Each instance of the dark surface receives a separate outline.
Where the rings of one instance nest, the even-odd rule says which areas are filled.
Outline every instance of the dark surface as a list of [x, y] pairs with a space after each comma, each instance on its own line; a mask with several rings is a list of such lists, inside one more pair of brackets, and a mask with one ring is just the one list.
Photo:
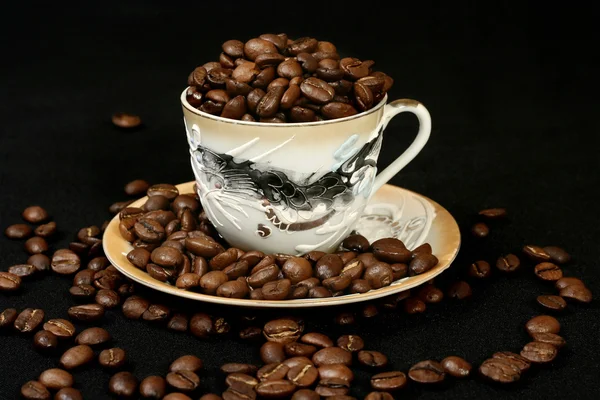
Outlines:
[[[426, 104], [434, 120], [431, 139], [423, 152], [391, 182], [429, 196], [450, 210], [462, 227], [464, 242], [457, 262], [437, 283], [444, 288], [472, 262], [482, 257], [494, 264], [498, 255], [517, 251], [525, 244], [561, 245], [574, 256], [564, 273], [582, 278], [597, 297], [600, 293], [598, 262], [599, 226], [594, 188], [598, 185], [597, 132], [597, 16], [595, 10], [566, 5], [556, 9], [519, 5], [463, 8], [451, 2], [438, 6], [401, 4], [396, 11], [372, 1], [363, 10], [319, 1], [325, 9], [322, 19], [304, 4], [274, 6], [262, 3], [219, 9], [199, 1], [170, 8], [163, 1], [83, 9], [84, 5], [68, 7], [5, 9], [1, 15], [0, 118], [0, 226], [21, 222], [20, 211], [30, 204], [44, 205], [58, 224], [60, 235], [51, 242], [52, 250], [66, 245], [81, 227], [105, 221], [111, 202], [126, 199], [122, 186], [131, 179], [177, 183], [192, 180], [178, 97], [193, 67], [218, 57], [221, 42], [231, 38], [248, 39], [261, 33], [286, 31], [293, 37], [308, 35], [334, 42], [341, 52], [377, 60], [376, 67], [396, 79], [390, 98], [416, 98]], [[518, 351], [528, 340], [523, 324], [533, 316], [544, 312], [534, 299], [540, 294], [553, 294], [552, 286], [536, 279], [529, 263], [511, 278], [495, 271], [491, 280], [473, 285], [473, 298], [459, 302], [446, 300], [416, 317], [398, 311], [343, 329], [333, 326], [332, 335], [355, 332], [363, 337], [367, 347], [388, 354], [393, 368], [405, 371], [417, 361], [459, 355], [477, 365], [499, 350]], [[600, 393], [599, 311], [597, 299], [587, 306], [570, 304], [559, 318], [567, 345], [549, 367], [534, 368], [513, 388], [490, 386], [477, 377], [463, 381], [451, 379], [439, 389], [412, 385], [401, 393], [402, 398], [596, 398]], [[113, 334], [116, 346], [126, 349], [132, 372], [140, 379], [151, 374], [166, 374], [169, 363], [179, 355], [193, 352], [205, 361], [201, 387], [215, 390], [223, 385], [216, 368], [225, 361], [258, 361], [258, 348], [228, 337], [204, 341], [145, 323], [125, 320], [119, 311], [108, 311], [104, 326]], [[16, 398], [20, 385], [58, 363], [58, 357], [42, 356], [33, 350], [31, 337], [0, 334], [0, 399]], [[66, 309], [74, 303], [68, 293], [71, 279], [51, 275], [25, 283], [22, 295], [0, 294], [0, 308], [44, 307], [47, 318], [67, 318]], [[387, 129], [381, 164], [386, 165], [411, 140], [416, 124], [412, 116], [396, 117]], [[86, 399], [107, 397], [109, 374], [96, 365], [74, 373], [76, 384]], [[469, 230], [477, 210], [493, 206], [507, 207], [511, 217], [504, 223], [492, 224], [489, 238], [472, 240]], [[2, 270], [26, 260], [23, 243], [0, 236], [0, 258]], [[129, 133], [112, 127], [109, 116], [118, 110], [140, 114], [146, 127]], [[311, 314], [306, 331], [332, 327], [330, 311]], [[353, 394], [362, 399], [369, 374], [360, 372]], [[189, 310], [213, 310], [202, 303], [184, 303]], [[305, 16], [283, 19], [293, 11]], [[230, 315], [235, 312], [226, 308], [217, 312]]]

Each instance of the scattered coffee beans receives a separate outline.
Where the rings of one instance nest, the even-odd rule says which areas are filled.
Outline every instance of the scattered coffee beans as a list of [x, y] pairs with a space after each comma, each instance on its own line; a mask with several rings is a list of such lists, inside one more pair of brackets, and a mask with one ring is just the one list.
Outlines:
[[24, 239], [28, 238], [32, 235], [33, 231], [29, 225], [23, 224], [14, 224], [6, 228], [4, 232], [6, 236], [10, 239], [18, 240], [19, 239]]
[[140, 126], [142, 122], [139, 116], [126, 113], [122, 112], [119, 112], [112, 115], [112, 123], [116, 126], [120, 128], [134, 128]]

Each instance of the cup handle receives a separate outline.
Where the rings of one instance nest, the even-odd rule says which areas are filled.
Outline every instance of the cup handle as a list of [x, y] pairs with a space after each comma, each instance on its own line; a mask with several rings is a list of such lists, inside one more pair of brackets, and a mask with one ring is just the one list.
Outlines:
[[382, 120], [381, 120], [377, 130], [381, 135], [392, 118], [401, 113], [406, 112], [411, 112], [417, 116], [419, 123], [419, 129], [416, 137], [410, 146], [394, 161], [386, 168], [377, 175], [374, 181], [372, 192], [373, 195], [380, 187], [386, 183], [411, 161], [415, 158], [416, 155], [420, 152], [427, 142], [431, 131], [431, 119], [428, 111], [419, 101], [408, 99], [399, 99], [389, 103], [384, 107]]

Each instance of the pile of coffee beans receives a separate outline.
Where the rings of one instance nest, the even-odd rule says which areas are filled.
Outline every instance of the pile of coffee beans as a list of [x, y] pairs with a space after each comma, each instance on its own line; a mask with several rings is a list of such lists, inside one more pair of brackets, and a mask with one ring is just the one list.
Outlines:
[[290, 39], [285, 33], [277, 34], [264, 34], [244, 42], [237, 40], [229, 40], [223, 43], [219, 61], [209, 62], [194, 69], [188, 77], [187, 102], [193, 107], [207, 113], [231, 119], [272, 123], [299, 122], [310, 122], [347, 117], [372, 108], [380, 102], [393, 84], [393, 79], [383, 72], [373, 71], [374, 61], [349, 57], [341, 58], [334, 43], [309, 37]]
[[[77, 400], [83, 398], [71, 373], [83, 367], [96, 365], [114, 373], [107, 384], [107, 392], [119, 398], [141, 397], [186, 400], [200, 396], [200, 400], [275, 398], [299, 400], [326, 398], [352, 400], [356, 368], [370, 371], [368, 400], [395, 399], [409, 385], [434, 385], [450, 378], [471, 378], [473, 365], [455, 354], [439, 360], [421, 360], [402, 372], [390, 366], [398, 362], [390, 359], [384, 353], [368, 347], [358, 334], [343, 334], [334, 340], [325, 333], [304, 331], [311, 320], [290, 316], [264, 320], [253, 316], [228, 313], [228, 317], [201, 312], [190, 314], [164, 303], [151, 301], [135, 293], [137, 289], [103, 256], [101, 236], [107, 221], [101, 227], [91, 226], [80, 229], [68, 247], [54, 252], [52, 256], [34, 252], [26, 244], [25, 251], [33, 253], [26, 263], [12, 266], [0, 273], [0, 291], [10, 295], [23, 289], [23, 283], [50, 271], [73, 280], [70, 292], [76, 304], [65, 311], [69, 318], [48, 318], [44, 310], [37, 308], [8, 308], [0, 312], [0, 330], [30, 336], [37, 352], [58, 356], [57, 366], [46, 370], [21, 386], [21, 396], [26, 399]], [[249, 281], [253, 274], [230, 280], [225, 270], [257, 252], [237, 253], [235, 261], [220, 269], [214, 258], [229, 251], [204, 216], [194, 196], [178, 194], [170, 185], [150, 185], [141, 179], [125, 185], [125, 192], [131, 196], [153, 193], [142, 210], [127, 208], [131, 201], [119, 202], [110, 207], [111, 212], [137, 217], [132, 230], [137, 236], [135, 225], [156, 211], [148, 220], [162, 222], [140, 228], [143, 236], [134, 238], [135, 250], [145, 250], [146, 265], [154, 264], [168, 271], [180, 272], [186, 262], [173, 263], [168, 254], [157, 256], [153, 252], [162, 248], [176, 248], [184, 259], [188, 258], [190, 270], [174, 279], [175, 284], [200, 265], [203, 271], [224, 272], [229, 282]], [[202, 394], [200, 384], [203, 361], [195, 355], [184, 355], [173, 362], [163, 376], [153, 375], [140, 380], [132, 373], [126, 350], [112, 345], [112, 335], [102, 327], [92, 326], [79, 332], [71, 321], [90, 324], [103, 323], [105, 313], [120, 309], [127, 319], [140, 319], [176, 332], [187, 332], [201, 340], [220, 335], [233, 336], [254, 345], [262, 364], [225, 363], [220, 368], [227, 389], [220, 394]], [[395, 275], [394, 265], [403, 264], [404, 277], [419, 273], [419, 257], [432, 255], [428, 244], [410, 252], [395, 241], [369, 244], [364, 237], [353, 235], [344, 242], [344, 250], [336, 254], [313, 254], [298, 258], [279, 254], [259, 257], [252, 269], [267, 258], [281, 273], [274, 282], [289, 279], [284, 270], [290, 261], [309, 262], [318, 285], [334, 294], [319, 274], [332, 268], [330, 263], [318, 263], [324, 257], [336, 255], [342, 262], [341, 276], [348, 263], [361, 261], [365, 270], [357, 281], [366, 280], [369, 259], [381, 270], [387, 265]], [[542, 314], [531, 318], [524, 326], [531, 339], [519, 352], [498, 351], [475, 368], [485, 381], [504, 384], [519, 381], [529, 369], [552, 362], [566, 342], [559, 334], [562, 326], [556, 317]], [[549, 312], [560, 313], [569, 302], [590, 303], [593, 294], [579, 278], [564, 276], [562, 266], [572, 259], [564, 249], [554, 246], [525, 245], [522, 250], [524, 260], [511, 253], [500, 256], [495, 264], [498, 272], [511, 275], [529, 261], [533, 276], [554, 286], [557, 294], [540, 294], [537, 303]], [[342, 327], [356, 324], [356, 318], [369, 318], [399, 309], [408, 314], [423, 313], [427, 304], [435, 304], [445, 299], [463, 300], [471, 297], [471, 286], [460, 279], [442, 290], [432, 281], [418, 288], [366, 303], [336, 316], [334, 322]], [[10, 225], [4, 233], [12, 239], [50, 238], [57, 228], [43, 208], [35, 206], [26, 209], [22, 216], [29, 224]], [[485, 279], [496, 273], [488, 261], [480, 260], [465, 267], [466, 279]], [[195, 236], [208, 239], [201, 248], [223, 248], [213, 256], [205, 257], [187, 249], [186, 240]], [[507, 214], [502, 208], [479, 212], [486, 219], [499, 219]], [[171, 225], [173, 232], [160, 238], [160, 225], [165, 231]], [[401, 255], [408, 258], [405, 263], [395, 263]], [[172, 240], [167, 238], [177, 232], [183, 236]]]
[[387, 286], [396, 280], [424, 273], [439, 264], [429, 244], [424, 244], [411, 251], [406, 248], [403, 242], [395, 238], [384, 238], [371, 243], [363, 236], [356, 234], [347, 237], [342, 244], [342, 251], [332, 254], [327, 254], [321, 251], [312, 251], [301, 257], [283, 254], [265, 254], [259, 250], [245, 251], [226, 245], [220, 238], [202, 210], [196, 194], [180, 194], [176, 186], [165, 184], [156, 184], [147, 189], [148, 200], [141, 208], [126, 207], [119, 211], [119, 229], [122, 237], [131, 242], [134, 248], [126, 257], [136, 267], [145, 271], [156, 280], [173, 283], [179, 289], [230, 298], [248, 298], [256, 300], [281, 300], [330, 297], [346, 294], [364, 293]]

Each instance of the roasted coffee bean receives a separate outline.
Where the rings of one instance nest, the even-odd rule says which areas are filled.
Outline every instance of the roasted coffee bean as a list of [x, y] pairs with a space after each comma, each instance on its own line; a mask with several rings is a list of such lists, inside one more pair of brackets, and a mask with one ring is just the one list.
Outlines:
[[43, 254], [34, 254], [29, 257], [26, 263], [35, 267], [37, 271], [48, 271], [50, 268], [51, 262], [49, 257]]
[[153, 263], [166, 268], [175, 268], [183, 263], [183, 257], [182, 253], [178, 249], [168, 246], [162, 246], [152, 251], [151, 256], [151, 260]]
[[169, 367], [170, 372], [189, 371], [196, 372], [203, 368], [203, 363], [201, 359], [194, 355], [185, 355], [180, 357], [173, 361]]
[[122, 398], [129, 398], [133, 397], [136, 393], [138, 385], [138, 381], [136, 377], [130, 372], [126, 371], [122, 371], [117, 373], [110, 378], [109, 383], [109, 390], [112, 394]]
[[275, 281], [269, 282], [263, 285], [261, 289], [262, 294], [265, 300], [282, 300], [288, 297], [291, 290], [291, 283], [289, 279], [280, 279]]
[[278, 53], [277, 47], [269, 41], [263, 39], [255, 38], [245, 43], [243, 50], [244, 54], [247, 59], [254, 61], [259, 55], [267, 53]]
[[14, 327], [22, 333], [27, 333], [35, 331], [39, 327], [43, 320], [45, 315], [43, 310], [39, 309], [27, 308], [20, 313], [17, 317], [14, 322]]
[[43, 352], [47, 352], [52, 351], [56, 349], [58, 345], [58, 339], [56, 335], [49, 331], [41, 330], [34, 335], [33, 344], [36, 349]]
[[421, 287], [417, 295], [418, 298], [427, 303], [434, 303], [432, 304], [438, 303], [442, 300], [444, 296], [442, 291], [438, 288], [431, 284], [426, 284]]
[[485, 261], [481, 260], [473, 263], [469, 266], [468, 271], [469, 276], [476, 278], [488, 278], [491, 274], [491, 268], [489, 263]]
[[561, 336], [551, 333], [544, 332], [540, 333], [535, 333], [531, 334], [532, 338], [537, 342], [541, 342], [549, 344], [555, 346], [556, 348], [560, 348], [564, 346], [567, 342]]
[[496, 358], [492, 358], [484, 361], [479, 367], [479, 371], [482, 376], [492, 381], [499, 383], [510, 383], [520, 380], [521, 370], [513, 364], [505, 360]]
[[33, 232], [32, 228], [26, 224], [14, 224], [7, 227], [4, 232], [7, 237], [14, 240], [23, 239], [29, 238]]
[[409, 276], [418, 275], [426, 272], [430, 270], [437, 265], [439, 261], [435, 255], [424, 253], [417, 253], [415, 257], [410, 261], [409, 268]]
[[127, 183], [124, 188], [125, 194], [132, 196], [140, 196], [146, 193], [150, 186], [148, 182], [144, 180], [140, 179], [136, 179]]
[[421, 300], [415, 297], [410, 297], [406, 299], [405, 298], [403, 305], [404, 311], [408, 314], [416, 314], [425, 312], [426, 308], [426, 304]]
[[161, 399], [165, 396], [167, 389], [166, 385], [166, 381], [163, 377], [159, 376], [148, 376], [141, 381], [139, 388], [140, 395], [144, 398]]
[[148, 250], [141, 248], [137, 248], [139, 249], [134, 249], [130, 251], [127, 255], [127, 259], [136, 267], [140, 269], [145, 270], [146, 267], [150, 259], [151, 254]]
[[356, 101], [357, 107], [358, 105], [359, 110], [364, 111], [369, 109], [373, 106], [374, 98], [372, 90], [366, 85], [360, 82], [356, 82], [354, 85], [354, 93]]
[[557, 357], [558, 352], [556, 347], [548, 343], [542, 342], [534, 341], [525, 345], [521, 351], [520, 355], [530, 361], [534, 363], [545, 363], [553, 361]]
[[94, 272], [100, 271], [108, 267], [110, 264], [109, 260], [106, 257], [102, 256], [100, 257], [96, 257], [89, 261], [87, 267], [89, 270], [96, 271]]
[[320, 348], [333, 347], [334, 345], [333, 341], [327, 336], [323, 334], [315, 332], [311, 332], [303, 335], [299, 340], [303, 343], [313, 345]]
[[127, 129], [135, 128], [141, 125], [142, 122], [140, 117], [136, 115], [123, 112], [118, 112], [113, 114], [111, 120], [114, 125], [120, 128]]
[[543, 280], [548, 281], [556, 281], [562, 278], [563, 274], [561, 269], [555, 264], [548, 262], [543, 262], [535, 266], [534, 271], [537, 277]]
[[471, 364], [462, 358], [457, 356], [450, 356], [445, 358], [440, 362], [445, 372], [450, 375], [457, 378], [463, 378], [469, 376], [472, 368]]
[[[253, 273], [247, 280], [249, 285], [254, 288], [258, 288], [269, 282], [279, 279], [278, 278], [280, 271], [276, 264], [272, 264]], [[309, 264], [310, 271], [312, 274], [312, 269]]]
[[192, 289], [200, 285], [200, 276], [194, 273], [185, 273], [177, 278], [176, 287], [186, 290]]
[[243, 373], [253, 375], [259, 370], [256, 366], [251, 364], [237, 363], [227, 363], [222, 365], [220, 369], [224, 374], [239, 373]]
[[369, 284], [373, 289], [378, 289], [385, 286], [389, 286], [393, 280], [393, 274], [392, 270], [388, 264], [384, 262], [379, 262], [371, 266], [367, 267], [364, 273], [364, 278]]
[[89, 362], [93, 359], [94, 355], [93, 350], [89, 346], [85, 345], [77, 345], [65, 351], [60, 358], [60, 364], [63, 368], [68, 369], [73, 369], [81, 366]]
[[363, 263], [359, 259], [355, 258], [346, 263], [340, 272], [340, 276], [349, 276], [352, 281], [359, 280], [363, 274], [365, 269]]
[[211, 319], [207, 314], [203, 313], [196, 313], [190, 318], [189, 327], [190, 331], [194, 336], [202, 338], [206, 338], [213, 333], [213, 323]]
[[300, 389], [295, 392], [291, 398], [291, 400], [320, 400], [320, 398], [319, 394], [314, 391], [310, 389]]
[[224, 118], [236, 119], [240, 119], [246, 112], [246, 101], [245, 97], [241, 95], [237, 95], [226, 103], [220, 116]]
[[347, 312], [343, 312], [338, 314], [334, 317], [334, 323], [338, 325], [343, 326], [351, 325], [355, 323], [355, 317], [353, 313]]
[[24, 247], [27, 252], [32, 255], [46, 252], [49, 248], [47, 243], [45, 239], [37, 236], [31, 238], [26, 241]]
[[259, 383], [255, 388], [256, 392], [261, 396], [265, 398], [289, 398], [296, 389], [296, 385], [290, 381], [286, 380], [267, 380]]
[[51, 267], [54, 272], [64, 275], [75, 273], [80, 267], [81, 261], [78, 255], [74, 252], [70, 250], [66, 249], [61, 249], [56, 251], [52, 257], [51, 263]]
[[119, 231], [122, 237], [129, 242], [133, 242], [137, 238], [136, 233], [134, 229], [135, 225], [137, 222], [135, 218], [129, 218], [120, 221], [119, 226]]
[[273, 363], [279, 363], [283, 362], [286, 358], [284, 347], [282, 343], [268, 341], [262, 345], [260, 349], [260, 355], [262, 362], [266, 364]]
[[449, 297], [453, 299], [462, 300], [471, 296], [472, 295], [472, 291], [470, 286], [467, 282], [463, 281], [457, 281], [450, 286], [447, 293]]
[[444, 369], [441, 364], [435, 361], [430, 360], [426, 360], [418, 363], [411, 367], [408, 374], [411, 380], [420, 383], [438, 383], [444, 380], [445, 376]]
[[293, 106], [290, 111], [290, 117], [291, 121], [296, 122], [310, 122], [314, 120], [316, 115], [314, 111], [310, 109], [298, 106]]
[[343, 396], [347, 394], [349, 390], [349, 383], [343, 379], [335, 378], [329, 378], [327, 379], [321, 379], [315, 389], [316, 393], [323, 397], [330, 398], [337, 396]]
[[314, 103], [323, 104], [330, 102], [335, 94], [335, 90], [326, 82], [317, 78], [311, 77], [306, 79], [301, 83], [300, 88], [304, 96]]
[[[80, 229], [78, 232], [77, 239], [81, 242], [90, 245], [90, 246], [96, 243], [101, 240], [97, 236], [101, 234], [100, 228], [96, 226], [91, 226]], [[120, 219], [125, 219], [122, 215]], [[124, 211], [120, 212], [123, 213]]]
[[170, 205], [170, 200], [165, 196], [158, 194], [156, 194], [150, 197], [149, 197], [143, 207], [144, 211], [149, 212], [160, 210], [167, 210]]
[[234, 298], [244, 298], [248, 295], [249, 289], [245, 280], [236, 280], [232, 281], [229, 281], [222, 284], [218, 287], [216, 292], [217, 296], [221, 297]]
[[17, 318], [18, 314], [19, 314], [15, 308], [7, 308], [0, 313], [0, 329], [5, 329], [13, 326], [14, 323]]
[[213, 240], [212, 240], [207, 237], [186, 237], [185, 240], [185, 246], [188, 251], [197, 256], [200, 256], [206, 258], [211, 258], [224, 251], [223, 247], [219, 244]]
[[85, 330], [78, 334], [75, 339], [75, 343], [83, 345], [93, 346], [103, 344], [111, 340], [111, 336], [108, 331], [102, 328], [98, 327], [92, 327]]
[[277, 74], [281, 77], [288, 79], [292, 79], [296, 77], [301, 77], [303, 74], [303, 69], [300, 63], [296, 59], [292, 58], [288, 58], [279, 64], [277, 68]]
[[74, 382], [73, 376], [68, 372], [64, 370], [57, 368], [52, 368], [42, 372], [38, 379], [39, 382], [49, 389], [55, 390], [59, 390], [63, 388], [72, 386]]
[[539, 263], [546, 262], [550, 261], [551, 259], [550, 255], [542, 248], [538, 246], [532, 245], [528, 245], [523, 247], [523, 252], [531, 261]]
[[282, 363], [285, 365], [289, 368], [293, 368], [299, 365], [314, 365], [310, 359], [306, 357], [302, 356], [297, 356], [299, 357], [292, 357], [287, 359]]
[[492, 208], [488, 209], [480, 210], [478, 214], [489, 219], [497, 219], [506, 217], [507, 213], [506, 209], [502, 208]]
[[315, 353], [317, 350], [316, 346], [296, 342], [293, 342], [285, 344], [284, 349], [286, 354], [291, 357], [298, 356], [304, 356], [308, 357]]
[[375, 392], [371, 392], [363, 399], [366, 400], [394, 400], [394, 397], [390, 394], [391, 393], [374, 391]]
[[353, 352], [358, 352], [364, 348], [364, 342], [362, 338], [356, 335], [342, 335], [337, 340], [337, 346], [348, 351]]
[[560, 325], [559, 321], [555, 318], [551, 316], [545, 315], [542, 315], [534, 317], [527, 322], [525, 327], [529, 334], [538, 333], [552, 333], [557, 334], [560, 330]]
[[81, 285], [74, 286], [69, 289], [70, 294], [75, 297], [79, 299], [88, 299], [95, 295], [96, 291], [96, 289], [92, 286], [88, 284], [79, 284]]
[[168, 184], [155, 184], [148, 188], [147, 193], [148, 197], [158, 196], [162, 196], [166, 198], [171, 201], [175, 199], [179, 195], [179, 191], [174, 185]]
[[328, 347], [320, 350], [313, 355], [312, 360], [314, 364], [318, 367], [323, 365], [334, 364], [343, 364], [347, 366], [350, 366], [352, 362], [352, 355], [350, 352], [343, 349], [339, 347]]
[[351, 369], [346, 366], [342, 364], [330, 364], [328, 365], [323, 365], [318, 368], [318, 371], [320, 379], [340, 379], [345, 381], [349, 383], [354, 379], [354, 375]]
[[25, 209], [22, 213], [22, 217], [28, 222], [36, 224], [46, 221], [49, 217], [47, 211], [43, 208], [39, 206], [30, 206]]
[[93, 284], [96, 288], [101, 289], [116, 289], [121, 280], [121, 276], [116, 270], [114, 271], [109, 268], [101, 271], [95, 272]]
[[146, 270], [149, 275], [153, 278], [162, 282], [166, 282], [175, 275], [175, 271], [172, 269], [161, 267], [157, 265], [151, 263], [146, 266]]
[[562, 297], [584, 303], [590, 303], [592, 300], [592, 294], [590, 290], [586, 287], [581, 285], [571, 285], [560, 289], [559, 293]]
[[541, 295], [537, 297], [537, 302], [544, 307], [553, 310], [558, 311], [562, 310], [567, 307], [566, 301], [562, 297], [553, 295]]
[[66, 387], [68, 388], [63, 388], [59, 390], [56, 394], [54, 398], [54, 400], [83, 400], [83, 396], [81, 395], [80, 391], [76, 389], [71, 387]]
[[244, 53], [244, 43], [238, 40], [228, 40], [222, 44], [222, 48], [225, 53], [229, 56], [234, 58], [238, 58], [243, 57]]
[[354, 81], [366, 76], [369, 75], [369, 70], [370, 68], [367, 62], [363, 62], [356, 58], [351, 58], [347, 57], [340, 60], [340, 67], [344, 72], [346, 78]]
[[573, 277], [564, 277], [560, 279], [555, 283], [555, 287], [559, 290], [560, 290], [569, 286], [580, 286], [584, 287], [586, 285], [580, 279]]
[[358, 352], [358, 359], [359, 363], [365, 366], [378, 368], [386, 366], [388, 362], [388, 358], [382, 353], [375, 351], [368, 351], [362, 350]]
[[75, 328], [71, 322], [67, 320], [61, 319], [52, 319], [43, 324], [43, 329], [52, 333], [56, 336], [60, 338], [69, 338], [73, 336], [75, 332]]
[[492, 359], [499, 359], [508, 363], [512, 365], [517, 368], [520, 373], [527, 371], [530, 367], [530, 362], [526, 359], [518, 354], [510, 352], [505, 351], [503, 352], [498, 352], [493, 354]]
[[25, 264], [20, 264], [18, 265], [14, 265], [10, 267], [9, 266], [8, 273], [11, 274], [15, 275], [21, 278], [26, 278], [31, 276], [37, 271], [35, 267], [33, 265]]
[[132, 203], [135, 201], [133, 200], [128, 200], [126, 201], [122, 201], [113, 203], [109, 208], [109, 212], [112, 214], [116, 214], [120, 213], [123, 209], [127, 207]]
[[41, 383], [37, 381], [27, 381], [21, 388], [20, 392], [22, 397], [27, 400], [51, 400], [51, 395], [47, 388]]
[[261, 328], [252, 326], [253, 327], [247, 327], [240, 330], [239, 335], [240, 339], [245, 340], [257, 340], [261, 338], [262, 336], [262, 330]]
[[220, 271], [211, 271], [201, 276], [199, 283], [203, 293], [212, 295], [216, 294], [219, 287], [228, 281], [228, 277], [224, 272]]
[[109, 349], [106, 349], [100, 352], [98, 360], [100, 365], [105, 368], [120, 368], [125, 364], [126, 360], [126, 354], [124, 350], [119, 348], [113, 348]]
[[[130, 206], [132, 207], [127, 207], [123, 209], [119, 212], [119, 216], [120, 220], [133, 219], [138, 220], [144, 216], [144, 211], [140, 208]], [[84, 240], [90, 237], [93, 237], [93, 232], [88, 232], [88, 228], [82, 228], [78, 233], [78, 238], [80, 241], [85, 243]]]
[[520, 265], [520, 260], [516, 255], [512, 254], [507, 255], [502, 257], [499, 257], [496, 263], [496, 267], [500, 270], [504, 272], [512, 272], [518, 269]]
[[271, 380], [276, 380], [285, 379], [287, 372], [291, 369], [287, 365], [280, 363], [271, 363], [266, 365], [259, 369], [257, 373], [257, 377], [260, 381]]
[[182, 393], [172, 392], [163, 397], [163, 400], [192, 400], [190, 397]]
[[159, 322], [166, 321], [170, 315], [170, 309], [164, 305], [158, 304], [151, 304], [148, 308], [142, 315], [142, 319], [153, 322]]
[[[248, 84], [255, 80], [255, 79], [260, 72], [260, 70], [255, 63], [251, 62], [247, 62], [239, 65], [233, 70], [232, 74], [232, 78], [236, 81], [241, 83]], [[226, 100], [222, 100], [223, 104]]]
[[163, 239], [165, 235], [165, 231], [162, 225], [158, 221], [150, 219], [145, 219], [134, 223], [134, 229], [135, 233], [139, 238], [148, 243], [158, 243]]
[[318, 42], [316, 39], [308, 37], [303, 37], [294, 41], [288, 46], [288, 50], [290, 54], [296, 56], [301, 53], [311, 53], [317, 50]]
[[280, 319], [272, 320], [266, 323], [263, 329], [263, 334], [268, 341], [280, 343], [284, 344], [289, 343], [296, 342], [299, 338], [302, 332], [302, 328], [296, 320], [284, 318], [286, 319]]
[[325, 118], [330, 119], [345, 118], [356, 114], [359, 112], [350, 104], [339, 102], [332, 102], [325, 105], [320, 109], [322, 113]]
[[489, 235], [490, 231], [489, 227], [484, 223], [483, 222], [479, 222], [479, 223], [474, 224], [471, 229], [471, 233], [476, 237], [481, 238], [487, 237]]
[[121, 300], [119, 295], [116, 291], [108, 289], [101, 289], [96, 293], [95, 300], [96, 303], [99, 304], [108, 309], [117, 307], [120, 304]]
[[306, 365], [302, 366], [297, 366], [289, 370], [287, 374], [287, 379], [293, 383], [300, 388], [305, 388], [311, 386], [316, 381], [319, 376], [319, 372], [314, 366], [310, 365]]
[[277, 112], [283, 95], [286, 89], [282, 87], [275, 87], [268, 90], [266, 94], [259, 101], [256, 106], [256, 114], [260, 117], [264, 118], [273, 117]]
[[407, 250], [403, 242], [394, 238], [384, 238], [376, 241], [371, 244], [371, 247], [373, 254], [378, 260], [391, 263], [408, 263], [412, 257], [411, 251]]
[[351, 276], [347, 275], [340, 275], [329, 278], [325, 279], [322, 282], [323, 286], [333, 292], [339, 292], [345, 290], [352, 282]]
[[46, 238], [50, 237], [54, 235], [57, 229], [57, 224], [53, 221], [49, 222], [49, 223], [38, 226], [34, 231], [36, 236], [40, 236], [41, 237]]
[[187, 315], [180, 313], [175, 313], [170, 319], [167, 324], [167, 328], [174, 331], [181, 332], [187, 332], [189, 324], [189, 319]]
[[565, 250], [559, 247], [555, 246], [547, 246], [542, 249], [551, 257], [551, 261], [557, 264], [564, 264], [570, 262], [571, 256]]
[[79, 305], [68, 308], [68, 315], [73, 319], [83, 322], [89, 322], [98, 320], [102, 318], [106, 309], [102, 305], [96, 304], [88, 304], [84, 305]]
[[392, 391], [400, 389], [406, 386], [407, 382], [406, 374], [400, 371], [392, 371], [390, 372], [386, 372], [374, 375], [370, 381], [372, 388], [376, 390], [388, 391]]
[[210, 260], [209, 264], [212, 270], [222, 270], [237, 260], [237, 249], [231, 248], [215, 256]]
[[362, 317], [367, 318], [371, 318], [376, 316], [379, 312], [377, 307], [373, 304], [367, 304], [362, 308], [361, 313]]
[[0, 290], [5, 292], [14, 291], [20, 289], [21, 283], [21, 278], [13, 273], [0, 271]]

